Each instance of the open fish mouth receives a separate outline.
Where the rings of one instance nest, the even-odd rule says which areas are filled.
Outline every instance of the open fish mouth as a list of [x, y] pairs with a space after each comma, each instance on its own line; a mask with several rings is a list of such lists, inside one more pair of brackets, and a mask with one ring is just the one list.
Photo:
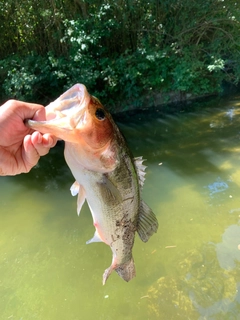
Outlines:
[[74, 138], [72, 137], [76, 128], [80, 129], [84, 125], [86, 121], [86, 117], [85, 112], [90, 101], [91, 97], [87, 90], [85, 86], [81, 84], [76, 84], [71, 88], [64, 93], [56, 100], [45, 107], [46, 111], [46, 121], [42, 121], [26, 120], [25, 124], [32, 129], [37, 130], [43, 133], [49, 133], [54, 135], [58, 138], [71, 142]]
[[62, 115], [69, 116], [75, 116], [88, 105], [90, 99], [90, 95], [87, 90], [85, 86], [81, 84], [76, 84], [64, 93], [57, 99], [46, 107], [47, 111], [51, 117], [51, 112], [53, 112], [57, 115], [59, 111]]

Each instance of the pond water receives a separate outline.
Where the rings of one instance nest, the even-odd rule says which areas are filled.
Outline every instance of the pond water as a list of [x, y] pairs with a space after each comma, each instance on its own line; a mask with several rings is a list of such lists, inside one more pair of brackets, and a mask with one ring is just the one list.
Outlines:
[[72, 197], [69, 191], [73, 178], [63, 159], [63, 144], [59, 143], [30, 173], [12, 177], [0, 177], [0, 319], [25, 320], [121, 320], [216, 319], [240, 319], [240, 135], [240, 95], [198, 103], [189, 104], [177, 110], [139, 112], [116, 117], [134, 155], [146, 157], [147, 173], [142, 196], [157, 215], [160, 229], [147, 243], [142, 243], [137, 235], [133, 252], [138, 276], [127, 284], [114, 272], [107, 281], [106, 285], [102, 287], [102, 273], [111, 263], [111, 249], [103, 243], [84, 244], [93, 236], [94, 230], [89, 209], [85, 203], [79, 218], [76, 213], [76, 198]]

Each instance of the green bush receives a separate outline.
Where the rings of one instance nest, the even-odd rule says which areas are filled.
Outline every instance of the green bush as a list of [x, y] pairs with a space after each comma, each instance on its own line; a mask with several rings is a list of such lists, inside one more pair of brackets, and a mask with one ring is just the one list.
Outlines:
[[123, 102], [122, 111], [130, 105], [141, 106], [144, 96], [156, 92], [179, 92], [199, 95], [221, 91], [222, 80], [238, 83], [240, 74], [239, 35], [240, 8], [238, 2], [231, 0], [213, 0], [202, 2], [196, 0], [164, 1], [123, 0], [114, 2], [105, 0], [98, 1], [86, 0], [67, 1], [55, 0], [49, 2], [28, 0], [20, 3], [11, 0], [0, 3], [0, 17], [2, 21], [0, 37], [2, 45], [0, 49], [0, 78], [2, 99], [14, 98], [43, 103], [47, 103], [77, 82], [84, 83], [92, 94], [96, 95], [113, 110]]

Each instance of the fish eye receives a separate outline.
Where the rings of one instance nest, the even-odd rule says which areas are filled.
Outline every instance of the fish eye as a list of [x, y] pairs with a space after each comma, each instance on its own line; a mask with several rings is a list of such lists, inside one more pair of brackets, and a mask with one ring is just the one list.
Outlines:
[[103, 109], [99, 108], [98, 108], [95, 113], [96, 118], [99, 120], [104, 120], [105, 118], [105, 113]]

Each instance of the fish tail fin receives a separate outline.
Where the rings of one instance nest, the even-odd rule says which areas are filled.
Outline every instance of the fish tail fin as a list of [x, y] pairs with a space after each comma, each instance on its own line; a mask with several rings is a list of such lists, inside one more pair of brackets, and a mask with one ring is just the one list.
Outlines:
[[112, 266], [112, 265], [104, 271], [103, 276], [103, 284], [104, 286], [108, 278], [114, 269]]
[[140, 238], [143, 242], [147, 242], [152, 235], [157, 232], [158, 227], [158, 223], [157, 219], [155, 215], [152, 211], [144, 201], [141, 201], [139, 213], [139, 217], [137, 229], [138, 234]]
[[106, 282], [113, 270], [115, 270], [121, 278], [127, 282], [129, 281], [136, 276], [135, 266], [133, 258], [130, 259], [130, 260], [125, 263], [115, 267], [112, 265], [107, 269], [105, 271], [103, 275], [103, 284], [104, 286]]
[[121, 278], [127, 282], [129, 281], [136, 276], [135, 266], [133, 258], [132, 257], [129, 261], [123, 264], [122, 264], [115, 269], [115, 270]]

